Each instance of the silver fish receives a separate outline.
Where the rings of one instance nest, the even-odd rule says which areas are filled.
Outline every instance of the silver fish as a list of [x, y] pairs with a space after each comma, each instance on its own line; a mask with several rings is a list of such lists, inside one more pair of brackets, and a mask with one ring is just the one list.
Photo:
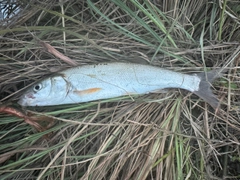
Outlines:
[[66, 104], [71, 104], [91, 101], [116, 97], [127, 95], [140, 94], [145, 94], [158, 91], [167, 88], [181, 88], [192, 92], [200, 97], [210, 104], [213, 108], [217, 108], [219, 102], [210, 89], [210, 84], [218, 75], [217, 71], [211, 71], [207, 73], [203, 72], [198, 74], [193, 74], [189, 75], [176, 72], [149, 65], [122, 63], [104, 63], [106, 64], [89, 65], [85, 65], [68, 69], [35, 84], [22, 95], [18, 103], [23, 106], [46, 106]]

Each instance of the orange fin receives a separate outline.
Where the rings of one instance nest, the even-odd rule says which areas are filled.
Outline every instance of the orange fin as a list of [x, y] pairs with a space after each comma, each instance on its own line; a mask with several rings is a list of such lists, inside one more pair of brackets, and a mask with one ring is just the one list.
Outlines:
[[91, 94], [97, 92], [101, 90], [101, 88], [89, 88], [91, 89], [81, 90], [74, 90], [73, 92], [79, 95], [84, 95]]

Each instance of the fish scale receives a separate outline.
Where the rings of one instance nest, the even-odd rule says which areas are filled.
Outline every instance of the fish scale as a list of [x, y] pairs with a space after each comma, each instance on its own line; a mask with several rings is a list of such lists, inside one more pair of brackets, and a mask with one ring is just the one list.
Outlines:
[[[41, 81], [35, 84], [22, 95], [18, 103], [23, 106], [43, 106], [78, 103], [110, 98], [135, 94], [145, 94], [158, 91], [167, 88], [181, 88], [192, 92], [202, 98], [215, 108], [217, 107], [218, 101], [211, 91], [209, 82], [211, 82], [216, 76], [211, 75], [215, 72], [195, 74], [188, 75], [154, 66], [137, 64], [123, 63], [103, 63], [105, 64], [89, 65], [85, 65], [68, 69]], [[210, 77], [207, 83], [205, 74]]]

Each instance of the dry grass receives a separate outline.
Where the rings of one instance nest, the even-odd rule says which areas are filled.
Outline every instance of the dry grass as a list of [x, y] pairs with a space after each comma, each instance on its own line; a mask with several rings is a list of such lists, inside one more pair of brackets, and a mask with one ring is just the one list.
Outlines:
[[42, 3], [33, 0], [26, 5], [21, 0], [16, 7], [20, 7], [21, 11], [18, 15], [13, 16], [14, 11], [9, 7], [7, 12], [10, 18], [2, 21], [0, 32], [0, 103], [5, 104], [11, 101], [14, 108], [21, 108], [15, 102], [28, 86], [40, 79], [51, 74], [56, 71], [70, 66], [46, 51], [41, 45], [40, 40], [50, 44], [67, 56], [73, 59], [81, 65], [85, 64], [112, 61], [120, 61], [150, 64], [182, 72], [196, 72], [219, 67], [228, 68], [228, 72], [214, 83], [214, 92], [223, 104], [218, 114], [200, 99], [184, 91], [173, 90], [160, 94], [152, 94], [136, 97], [123, 97], [87, 103], [49, 107], [23, 109], [38, 115], [44, 115], [55, 119], [55, 126], [43, 132], [38, 132], [19, 118], [4, 114], [0, 114], [0, 179], [138, 179], [239, 179], [240, 156], [239, 143], [240, 135], [239, 108], [240, 104], [239, 91], [240, 34], [239, 30], [240, 22], [238, 1], [209, 1], [205, 0], [183, 1], [166, 0], [162, 1], [116, 1], [87, 0], [78, 2], [72, 1], [56, 1], [46, 0]]

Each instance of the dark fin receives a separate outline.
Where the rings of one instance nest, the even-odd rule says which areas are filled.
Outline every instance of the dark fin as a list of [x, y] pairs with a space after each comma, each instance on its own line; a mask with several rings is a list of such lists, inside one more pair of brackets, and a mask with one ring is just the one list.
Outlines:
[[204, 100], [209, 104], [216, 110], [219, 104], [219, 100], [217, 98], [213, 93], [210, 87], [211, 87], [211, 84], [216, 78], [221, 77], [222, 72], [217, 70], [213, 70], [209, 72], [204, 72], [197, 74], [198, 78], [199, 76], [201, 80], [199, 85], [199, 89], [200, 90], [192, 92]]

